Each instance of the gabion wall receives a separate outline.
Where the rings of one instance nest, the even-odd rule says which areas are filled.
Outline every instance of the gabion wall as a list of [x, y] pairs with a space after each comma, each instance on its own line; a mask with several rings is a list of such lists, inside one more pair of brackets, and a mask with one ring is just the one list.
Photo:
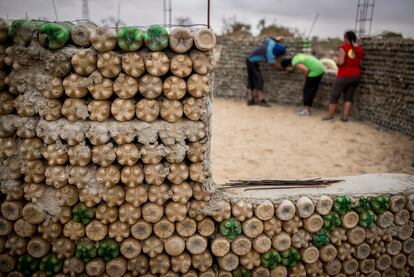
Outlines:
[[130, 27], [118, 30], [85, 24], [75, 25], [18, 21], [8, 29], [12, 37], [7, 37], [7, 24], [0, 27], [1, 60], [0, 147], [1, 214], [0, 219], [0, 276], [314, 276], [408, 276], [413, 273], [414, 257], [413, 221], [414, 217], [414, 194], [374, 195], [367, 197], [329, 196], [276, 199], [261, 201], [239, 200], [237, 194], [230, 198], [214, 191], [209, 164], [212, 64], [212, 49], [215, 44], [215, 35], [208, 30], [175, 29], [169, 35], [162, 27], [152, 27], [145, 31]]
[[[414, 85], [413, 81], [414, 71], [414, 40], [400, 40], [365, 39], [362, 43], [366, 53], [363, 63], [363, 71], [362, 80], [357, 90], [356, 97], [356, 108], [353, 115], [392, 130], [395, 130], [410, 136], [414, 136]], [[249, 52], [262, 43], [258, 39], [249, 37], [220, 37], [218, 44], [220, 55], [216, 66], [215, 91], [215, 96], [243, 99], [247, 84], [245, 59]], [[304, 82], [303, 74], [290, 74], [273, 70], [269, 65], [262, 65], [261, 68], [265, 82], [264, 89], [273, 103], [302, 105], [302, 90]], [[329, 100], [329, 95], [335, 78], [334, 74], [325, 74], [323, 78], [314, 103], [316, 107], [326, 108]], [[295, 43], [285, 42], [294, 48]]]

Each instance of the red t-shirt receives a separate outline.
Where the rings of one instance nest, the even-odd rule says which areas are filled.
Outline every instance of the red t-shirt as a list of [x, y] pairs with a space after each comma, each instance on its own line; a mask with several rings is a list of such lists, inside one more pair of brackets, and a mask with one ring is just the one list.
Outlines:
[[339, 66], [338, 65], [338, 70], [337, 77], [359, 77], [361, 74], [361, 62], [364, 55], [364, 51], [362, 47], [358, 46], [356, 46], [352, 47], [350, 43], [346, 42], [340, 47], [345, 51], [345, 59], [343, 64]]

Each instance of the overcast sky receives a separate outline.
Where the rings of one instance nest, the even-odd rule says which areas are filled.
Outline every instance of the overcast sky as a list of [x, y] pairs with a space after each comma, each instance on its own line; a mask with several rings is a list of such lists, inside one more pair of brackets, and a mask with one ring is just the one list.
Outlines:
[[[237, 20], [252, 24], [254, 29], [260, 19], [265, 18], [267, 23], [275, 23], [297, 28], [301, 33], [307, 34], [317, 12], [319, 17], [312, 34], [322, 37], [341, 37], [345, 30], [354, 28], [355, 22], [357, 0], [211, 0], [211, 16], [212, 28], [217, 32], [222, 32], [223, 18], [230, 18], [236, 16]], [[121, 19], [128, 25], [148, 25], [158, 23], [163, 23], [163, 0], [89, 0], [89, 11], [91, 20], [100, 23], [102, 19], [112, 16], [116, 16], [118, 3], [120, 3], [120, 8]], [[403, 33], [405, 37], [414, 37], [414, 0], [376, 0], [372, 29], [372, 33], [379, 33], [384, 30], [390, 30]], [[55, 19], [51, 0], [0, 0], [0, 16], [12, 19], [25, 17], [25, 11], [30, 18], [36, 18], [45, 17], [51, 20]], [[190, 17], [193, 23], [207, 23], [206, 14], [207, 0], [171, 0], [173, 9], [172, 16], [173, 20], [178, 17]], [[73, 20], [82, 18], [82, 0], [54, 0], [56, 4], [59, 20]]]

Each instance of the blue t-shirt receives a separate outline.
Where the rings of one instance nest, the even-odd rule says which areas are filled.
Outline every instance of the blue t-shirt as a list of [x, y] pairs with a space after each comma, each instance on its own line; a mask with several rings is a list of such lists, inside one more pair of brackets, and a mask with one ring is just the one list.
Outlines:
[[284, 54], [286, 50], [284, 45], [276, 42], [272, 39], [271, 38], [267, 38], [263, 44], [257, 48], [252, 51], [248, 57], [249, 62], [258, 62], [265, 61], [270, 64], [274, 63], [276, 59], [277, 56], [282, 55]]

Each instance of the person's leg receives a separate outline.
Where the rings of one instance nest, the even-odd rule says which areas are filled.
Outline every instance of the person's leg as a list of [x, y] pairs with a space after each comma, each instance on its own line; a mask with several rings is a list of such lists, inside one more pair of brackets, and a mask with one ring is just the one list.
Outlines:
[[351, 77], [344, 91], [344, 108], [343, 115], [341, 120], [345, 122], [349, 120], [349, 116], [352, 108], [354, 94], [359, 83], [359, 78], [353, 77]]
[[344, 84], [344, 78], [336, 78], [334, 82], [333, 87], [330, 94], [330, 102], [328, 108], [328, 114], [321, 119], [323, 120], [330, 120], [334, 119], [334, 118], [336, 111], [339, 98], [343, 90]]
[[322, 75], [321, 76], [313, 77], [307, 77], [305, 81], [304, 89], [303, 94], [303, 105], [304, 103], [303, 112], [299, 115], [310, 115], [312, 105], [318, 89], [320, 81], [321, 81]]
[[341, 120], [345, 122], [348, 121], [350, 112], [352, 107], [352, 102], [350, 101], [344, 101], [344, 108], [343, 115], [341, 119]]
[[256, 96], [257, 102], [259, 105], [268, 107], [270, 106], [267, 102], [265, 96], [264, 89], [263, 91], [264, 83], [263, 79], [258, 63], [257, 66], [255, 68], [255, 80]]
[[264, 99], [263, 86], [263, 78], [261, 73], [260, 68], [258, 64], [255, 65], [254, 73], [255, 79], [256, 97], [257, 100], [260, 101], [263, 99]]
[[254, 76], [252, 68], [252, 63], [247, 59], [246, 58], [247, 76], [247, 84], [246, 95], [247, 105], [250, 105], [254, 104], [253, 92], [254, 84], [254, 79], [253, 81]]

